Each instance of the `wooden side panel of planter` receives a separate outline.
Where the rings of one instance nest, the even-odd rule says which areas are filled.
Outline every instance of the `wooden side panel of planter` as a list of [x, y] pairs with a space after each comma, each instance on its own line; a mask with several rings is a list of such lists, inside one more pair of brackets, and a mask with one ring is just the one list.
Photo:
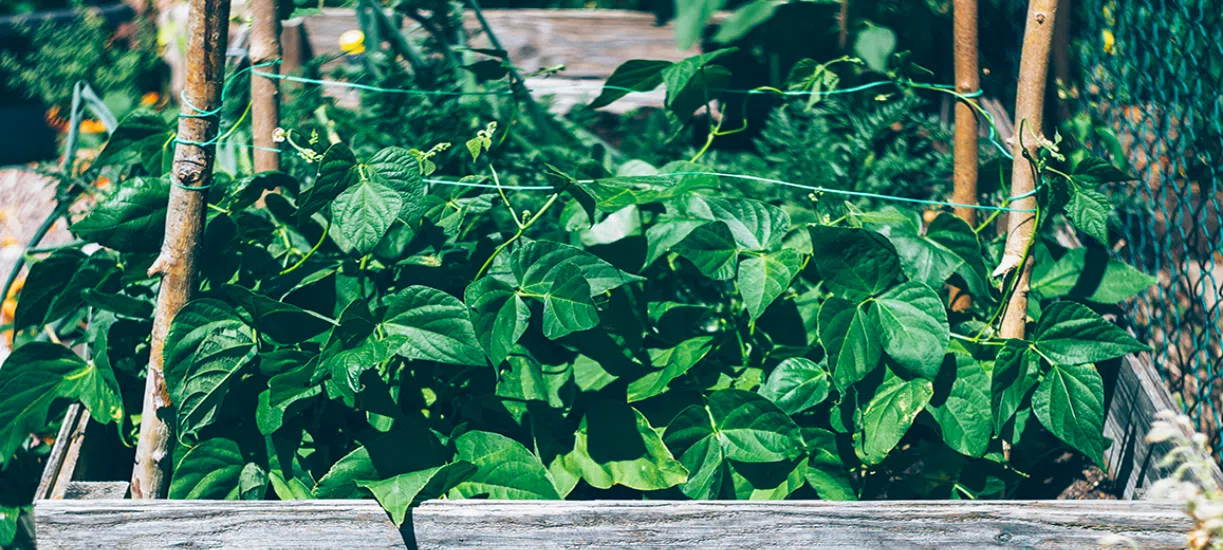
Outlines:
[[1005, 547], [1096, 548], [1102, 535], [1124, 535], [1140, 548], [1180, 548], [1190, 524], [1177, 503], [1108, 501], [1102, 502], [887, 502], [865, 503], [800, 502], [540, 502], [432, 501], [416, 509], [400, 533], [374, 501], [221, 502], [213, 501], [41, 501], [34, 512], [40, 549], [93, 548], [147, 549], [173, 547], [228, 548], [450, 548], [560, 549], [565, 548], [995, 548]]

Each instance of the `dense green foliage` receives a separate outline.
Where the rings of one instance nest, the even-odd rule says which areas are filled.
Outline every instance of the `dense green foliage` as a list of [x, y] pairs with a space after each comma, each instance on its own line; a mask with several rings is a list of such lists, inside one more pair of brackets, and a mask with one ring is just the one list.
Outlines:
[[[629, 498], [757, 499], [1000, 498], [1014, 495], [1061, 450], [1072, 449], [1096, 463], [1103, 462], [1104, 383], [1100, 372], [1143, 346], [1099, 313], [1150, 285], [1152, 279], [1121, 263], [1096, 258], [1108, 241], [1109, 206], [1094, 186], [1129, 177], [1106, 162], [1045, 145], [1034, 162], [1042, 178], [1028, 339], [998, 339], [995, 328], [1016, 274], [996, 273], [1002, 239], [990, 219], [975, 228], [948, 213], [897, 208], [881, 199], [855, 202], [718, 175], [709, 146], [732, 132], [701, 116], [732, 71], [718, 63], [736, 52], [722, 49], [675, 63], [633, 60], [616, 72], [596, 106], [624, 96], [616, 87], [666, 90], [662, 137], [646, 137], [690, 153], [671, 159], [628, 159], [575, 126], [545, 115], [522, 97], [411, 99], [400, 112], [391, 98], [355, 114], [333, 113], [323, 132], [288, 131], [285, 173], [217, 175], [209, 194], [198, 294], [173, 320], [164, 352], [165, 375], [176, 413], [172, 498], [377, 498], [399, 524], [413, 502], [435, 497], [536, 499]], [[67, 400], [82, 400], [96, 420], [131, 434], [140, 405], [157, 280], [145, 274], [160, 246], [171, 185], [166, 159], [173, 130], [159, 115], [128, 115], [89, 170], [115, 174], [116, 184], [70, 229], [86, 243], [51, 252], [33, 266], [16, 313], [19, 348], [0, 369], [0, 461], [24, 452], [26, 436], [53, 422]], [[947, 164], [906, 111], [918, 104], [894, 68], [898, 92], [878, 98], [870, 113], [848, 114], [845, 103], [801, 97], [775, 114], [768, 128], [795, 127], [791, 134], [760, 137], [762, 157], [752, 161], [792, 181], [911, 197], [942, 198], [936, 167]], [[813, 60], [790, 73], [789, 90], [836, 89]], [[1068, 222], [1090, 238], [1091, 248], [1068, 250], [1045, 237]], [[517, 80], [493, 51], [495, 70], [468, 68], [498, 85]], [[425, 78], [371, 58], [368, 64], [386, 79]], [[970, 307], [951, 309], [948, 284], [971, 296]], [[307, 94], [286, 119], [314, 112], [320, 100]], [[62, 344], [35, 341], [52, 324]], [[797, 159], [783, 147], [806, 147], [814, 156]], [[682, 135], [694, 135], [704, 147], [677, 146]], [[454, 67], [433, 68], [431, 77], [444, 82]], [[85, 358], [68, 348], [86, 344]]]

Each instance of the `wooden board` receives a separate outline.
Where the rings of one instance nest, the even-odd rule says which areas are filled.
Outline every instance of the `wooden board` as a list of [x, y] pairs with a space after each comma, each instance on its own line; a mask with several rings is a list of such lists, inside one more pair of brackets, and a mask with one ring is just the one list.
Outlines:
[[997, 547], [1098, 548], [1099, 538], [1111, 534], [1127, 536], [1140, 548], [1180, 548], [1190, 523], [1177, 503], [1108, 501], [1102, 502], [883, 502], [861, 503], [801, 502], [547, 502], [431, 501], [416, 509], [401, 534], [374, 501], [221, 502], [213, 501], [41, 501], [36, 505], [35, 518], [40, 549], [93, 548], [147, 549], [173, 547], [214, 548], [405, 548], [495, 548], [543, 550], [569, 548], [989, 548]]

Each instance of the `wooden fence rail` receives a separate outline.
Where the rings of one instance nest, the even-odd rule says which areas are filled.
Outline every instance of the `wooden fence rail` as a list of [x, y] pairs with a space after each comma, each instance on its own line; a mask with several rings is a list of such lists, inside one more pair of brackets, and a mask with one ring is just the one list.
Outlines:
[[430, 501], [415, 509], [403, 529], [396, 529], [375, 501], [160, 501], [103, 500], [99, 501], [40, 501], [35, 512], [39, 549], [107, 548], [142, 549], [165, 548], [343, 548], [347, 549], [466, 548], [549, 550], [576, 548], [962, 548], [1099, 548], [1100, 538], [1112, 534], [1128, 537], [1138, 548], [1183, 548], [1190, 524], [1178, 503], [1142, 501], [861, 502], [698, 502], [620, 501], [554, 502]]

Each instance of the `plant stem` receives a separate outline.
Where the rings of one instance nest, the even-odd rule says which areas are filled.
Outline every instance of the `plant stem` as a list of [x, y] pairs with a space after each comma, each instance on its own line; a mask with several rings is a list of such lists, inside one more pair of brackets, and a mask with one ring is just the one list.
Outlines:
[[555, 192], [540, 209], [528, 221], [521, 225], [515, 234], [510, 238], [497, 247], [483, 264], [473, 279], [479, 279], [487, 270], [491, 265], [494, 260], [503, 250], [522, 236], [526, 230], [532, 225], [546, 212], [560, 195]]
[[278, 274], [282, 276], [291, 273], [302, 266], [321, 246], [324, 241], [325, 241], [329, 231], [331, 224], [329, 220], [321, 236], [312, 248], [297, 262], [293, 265], [283, 270]]
[[494, 166], [489, 161], [489, 168], [498, 192], [517, 227], [522, 230], [523, 224], [520, 220], [517, 213], [508, 199], [501, 184], [497, 173]]
[[149, 270], [149, 276], [162, 275], [149, 348], [149, 361], [140, 432], [131, 484], [131, 499], [163, 498], [168, 490], [173, 444], [172, 404], [163, 374], [163, 350], [172, 319], [190, 298], [197, 284], [196, 256], [200, 248], [205, 214], [206, 190], [211, 182], [215, 147], [192, 145], [184, 142], [209, 142], [217, 135], [219, 123], [216, 116], [200, 116], [200, 112], [209, 112], [219, 107], [224, 76], [230, 0], [189, 0], [187, 63], [189, 68], [184, 94], [199, 111], [185, 105], [178, 124], [178, 134], [182, 140], [177, 144], [171, 174], [175, 185], [171, 187], [166, 217], [166, 231], [160, 254]]

